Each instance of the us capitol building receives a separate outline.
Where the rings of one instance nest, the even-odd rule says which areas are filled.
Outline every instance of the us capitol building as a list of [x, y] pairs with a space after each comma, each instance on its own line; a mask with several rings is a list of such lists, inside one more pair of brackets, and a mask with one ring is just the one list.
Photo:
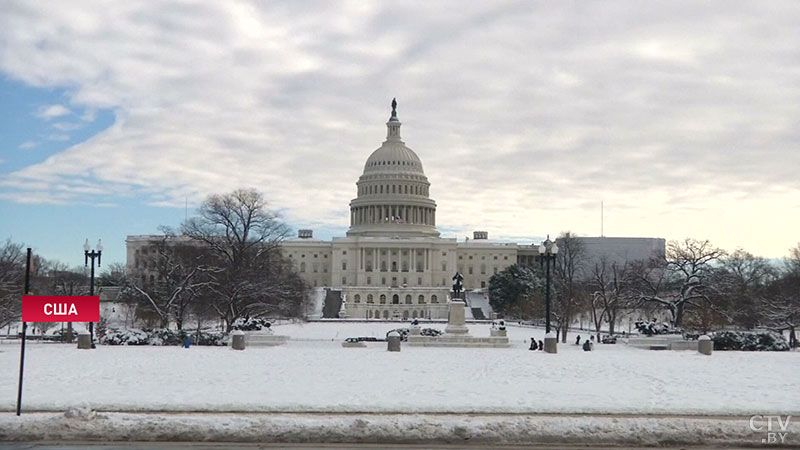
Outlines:
[[[487, 290], [490, 277], [512, 264], [533, 264], [538, 254], [538, 244], [532, 245], [490, 241], [486, 231], [475, 231], [472, 240], [457, 242], [456, 238], [442, 238], [436, 228], [436, 203], [429, 195], [430, 183], [424, 172], [420, 158], [401, 138], [400, 123], [393, 100], [391, 117], [387, 123], [387, 139], [370, 155], [358, 180], [356, 196], [350, 203], [350, 227], [345, 237], [335, 237], [330, 241], [314, 240], [312, 230], [299, 230], [297, 238], [282, 241], [282, 251], [293, 263], [300, 276], [313, 288], [323, 288], [344, 300], [341, 316], [365, 319], [414, 318], [446, 319], [448, 315], [447, 303], [454, 273], [458, 271], [463, 275], [467, 299], [476, 315], [488, 312]], [[655, 252], [664, 252], [665, 240], [656, 238], [581, 238], [589, 255], [604, 255], [616, 260], [645, 259]], [[133, 269], [140, 250], [158, 236], [127, 236], [128, 269]]]

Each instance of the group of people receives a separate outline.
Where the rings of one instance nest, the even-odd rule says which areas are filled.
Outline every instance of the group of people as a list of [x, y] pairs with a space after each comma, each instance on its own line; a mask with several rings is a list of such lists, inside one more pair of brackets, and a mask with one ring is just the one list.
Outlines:
[[531, 344], [529, 350], [534, 351], [544, 351], [544, 345], [542, 341], [540, 339], [537, 346], [537, 340], [536, 342], [535, 338], [531, 337]]
[[[594, 348], [594, 342], [595, 338], [593, 335], [589, 337], [591, 338], [590, 339], [586, 339], [582, 346], [583, 350], [586, 351], [592, 351]], [[576, 338], [575, 346], [576, 345], [581, 345], [581, 337], [579, 334]]]

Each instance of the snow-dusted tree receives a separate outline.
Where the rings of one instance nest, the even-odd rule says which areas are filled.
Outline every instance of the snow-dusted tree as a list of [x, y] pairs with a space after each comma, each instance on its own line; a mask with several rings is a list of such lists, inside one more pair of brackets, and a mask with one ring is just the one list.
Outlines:
[[25, 258], [25, 254], [22, 250], [23, 245], [15, 243], [8, 239], [0, 247], [0, 327], [4, 327], [9, 324], [18, 320], [21, 316], [22, 296]]
[[797, 328], [800, 324], [800, 243], [797, 247], [790, 249], [790, 256], [787, 260], [784, 270], [778, 278], [773, 281], [766, 299], [761, 306], [762, 311], [761, 315], [764, 325], [779, 331], [789, 330], [790, 347], [795, 348], [799, 346], [797, 336]]
[[122, 286], [127, 282], [126, 267], [123, 263], [112, 263], [107, 265], [97, 278], [96, 278], [98, 286]]
[[688, 238], [680, 242], [669, 241], [665, 258], [655, 258], [645, 263], [637, 263], [632, 266], [632, 286], [631, 294], [637, 305], [644, 303], [655, 303], [670, 311], [672, 328], [681, 328], [685, 314], [689, 308], [713, 307], [711, 296], [713, 289], [708, 283], [713, 271], [713, 263], [725, 254], [723, 250], [712, 246], [710, 242]]
[[735, 324], [750, 329], [756, 327], [762, 320], [761, 314], [763, 310], [761, 306], [765, 299], [766, 291], [776, 278], [777, 274], [775, 269], [766, 259], [754, 256], [746, 251], [739, 249], [734, 252], [721, 258], [710, 281], [719, 295], [720, 307], [726, 317]]
[[210, 248], [214, 258], [211, 264], [215, 267], [209, 288], [215, 295], [212, 306], [225, 323], [229, 332], [234, 320], [243, 316], [262, 314], [301, 315], [306, 300], [307, 288], [294, 272], [279, 250], [279, 245], [288, 233], [288, 229], [279, 219], [277, 214], [269, 210], [263, 196], [255, 190], [239, 190], [223, 195], [211, 195], [200, 206], [198, 216], [186, 221], [182, 227], [184, 234]]
[[543, 297], [542, 293], [543, 285], [542, 279], [530, 267], [516, 264], [507, 267], [490, 278], [489, 283], [489, 299], [492, 309], [496, 312], [505, 316], [520, 319], [529, 319], [543, 316]]
[[555, 291], [552, 312], [556, 325], [556, 334], [561, 333], [562, 343], [567, 343], [567, 334], [569, 325], [586, 299], [587, 292], [584, 283], [586, 259], [586, 252], [584, 244], [570, 232], [564, 232], [557, 238], [556, 242], [559, 248], [553, 273], [553, 281], [555, 285]]
[[592, 275], [588, 283], [592, 293], [590, 303], [592, 318], [595, 328], [597, 337], [599, 341], [601, 327], [604, 319], [609, 323], [609, 334], [614, 334], [618, 311], [625, 307], [628, 299], [627, 294], [629, 288], [627, 276], [630, 265], [626, 262], [618, 263], [610, 262], [605, 258], [601, 258], [595, 265], [592, 271]]
[[212, 264], [207, 264], [211, 260], [210, 253], [206, 247], [190, 240], [176, 236], [169, 229], [163, 228], [163, 236], [148, 251], [147, 256], [142, 257], [143, 266], [152, 277], [152, 282], [146, 275], [140, 279], [134, 275], [127, 286], [137, 293], [140, 301], [138, 314], [157, 316], [161, 328], [167, 327], [170, 321], [174, 321], [178, 329], [181, 330], [189, 310], [200, 294], [201, 290], [211, 284], [206, 274], [215, 270]]
[[[70, 268], [65, 264], [58, 261], [47, 261], [42, 258], [36, 266], [37, 271], [41, 274], [34, 277], [37, 288], [37, 293], [65, 296], [82, 295], [88, 295], [90, 291], [90, 279], [84, 266]], [[66, 334], [64, 336], [65, 342], [72, 342], [74, 338], [73, 327], [72, 322], [68, 322]]]

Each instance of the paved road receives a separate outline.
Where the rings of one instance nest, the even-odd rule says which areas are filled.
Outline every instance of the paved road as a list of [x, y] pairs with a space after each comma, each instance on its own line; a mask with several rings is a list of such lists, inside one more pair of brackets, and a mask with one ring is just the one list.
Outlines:
[[[392, 450], [420, 450], [424, 449], [439, 450], [459, 450], [463, 449], [476, 450], [533, 450], [542, 449], [565, 450], [633, 450], [641, 447], [575, 446], [499, 446], [475, 445], [438, 445], [434, 444], [416, 445], [349, 444], [319, 444], [315, 445], [301, 444], [248, 444], [226, 443], [172, 443], [144, 442], [142, 443], [71, 443], [67, 444], [49, 443], [0, 443], [0, 450], [171, 450], [231, 450], [257, 449], [272, 450], [276, 449], [299, 450], [336, 450], [357, 449]], [[660, 450], [709, 450], [714, 449], [719, 450], [719, 447], [659, 447]], [[744, 448], [727, 448], [731, 450], [744, 450]]]

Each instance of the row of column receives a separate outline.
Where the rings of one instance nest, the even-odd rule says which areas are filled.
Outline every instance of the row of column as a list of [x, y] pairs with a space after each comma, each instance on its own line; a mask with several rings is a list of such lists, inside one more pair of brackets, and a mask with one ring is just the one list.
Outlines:
[[387, 223], [406, 223], [421, 224], [435, 226], [435, 209], [433, 208], [402, 205], [381, 205], [379, 206], [365, 206], [352, 208], [351, 213], [351, 226], [364, 224]]
[[[396, 272], [402, 272], [403, 266], [403, 262], [407, 262], [408, 272], [417, 272], [417, 263], [420, 263], [424, 273], [430, 270], [431, 249], [410, 248], [408, 249], [374, 247], [376, 248], [361, 248], [359, 255], [359, 261], [358, 266], [361, 271], [365, 271], [370, 264], [373, 272], [380, 272], [382, 267], [382, 262], [386, 263], [385, 267], [387, 272], [392, 272], [392, 262], [396, 263]], [[404, 258], [402, 252], [407, 249], [407, 254]], [[396, 251], [398, 255], [392, 255], [392, 251]], [[385, 251], [385, 255], [381, 254]]]

